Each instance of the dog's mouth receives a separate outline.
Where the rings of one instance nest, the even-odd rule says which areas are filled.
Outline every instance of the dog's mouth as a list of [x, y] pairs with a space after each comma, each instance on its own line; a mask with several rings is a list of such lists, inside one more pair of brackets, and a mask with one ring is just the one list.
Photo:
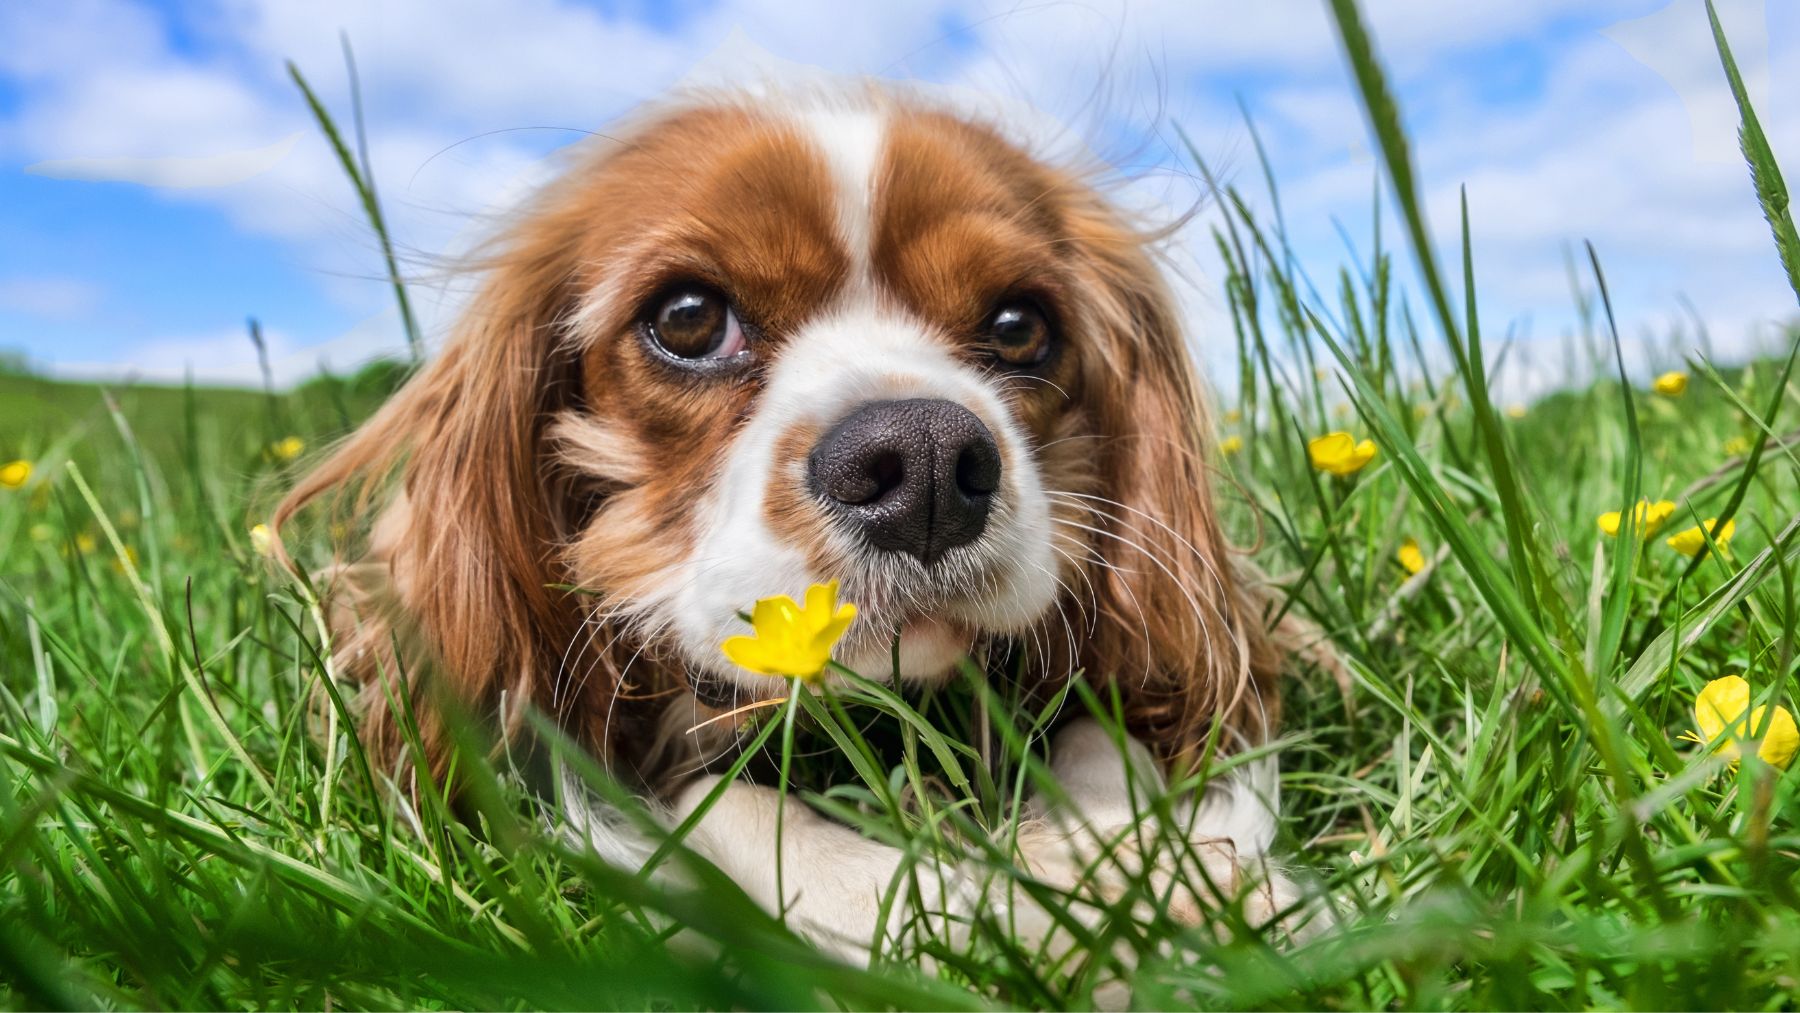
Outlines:
[[745, 701], [747, 688], [737, 680], [691, 669], [686, 674], [686, 680], [696, 700], [701, 704], [714, 710], [725, 711], [740, 705]]
[[[940, 614], [910, 613], [896, 622], [873, 615], [860, 616], [852, 630], [832, 653], [833, 662], [863, 678], [880, 682], [933, 683], [952, 675], [958, 662], [973, 650], [981, 634], [972, 624]], [[722, 665], [719, 670], [687, 666], [685, 680], [699, 703], [715, 710], [730, 710], [788, 693], [788, 679], [734, 670]], [[833, 667], [822, 675], [828, 684], [838, 685], [848, 680]]]

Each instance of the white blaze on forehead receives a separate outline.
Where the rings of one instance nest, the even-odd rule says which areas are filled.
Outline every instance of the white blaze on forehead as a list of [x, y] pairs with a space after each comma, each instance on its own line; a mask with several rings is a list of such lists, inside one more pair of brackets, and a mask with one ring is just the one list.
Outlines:
[[840, 235], [855, 267], [854, 274], [858, 282], [867, 282], [873, 231], [874, 186], [884, 143], [885, 125], [883, 113], [871, 108], [816, 109], [803, 115], [801, 121], [809, 138], [823, 155], [830, 170], [836, 203]]

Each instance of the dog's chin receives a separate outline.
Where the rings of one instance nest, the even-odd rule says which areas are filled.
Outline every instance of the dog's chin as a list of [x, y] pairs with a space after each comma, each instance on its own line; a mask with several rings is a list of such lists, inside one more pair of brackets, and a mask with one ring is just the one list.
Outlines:
[[[866, 635], [849, 638], [834, 654], [834, 661], [865, 679], [888, 682], [897, 675], [900, 681], [914, 685], [933, 685], [946, 681], [956, 672], [958, 662], [970, 653], [979, 634], [972, 628], [950, 620], [933, 617], [914, 617], [902, 624], [897, 644], [892, 637]], [[690, 673], [689, 683], [700, 702], [717, 709], [730, 709], [786, 693], [786, 681], [721, 665], [703, 672]], [[850, 680], [837, 670], [828, 670], [824, 680], [830, 686], [845, 686]]]
[[976, 633], [972, 628], [957, 621], [935, 617], [917, 616], [906, 620], [900, 628], [896, 652], [896, 641], [876, 636], [862, 636], [846, 644], [838, 653], [838, 661], [851, 671], [870, 679], [889, 680], [896, 676], [905, 683], [934, 684], [945, 680], [954, 672], [958, 661], [969, 653], [974, 645]]

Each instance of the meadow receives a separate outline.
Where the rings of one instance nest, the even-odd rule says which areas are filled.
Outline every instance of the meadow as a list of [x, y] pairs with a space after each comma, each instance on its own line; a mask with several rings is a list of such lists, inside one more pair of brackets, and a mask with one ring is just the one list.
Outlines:
[[[478, 722], [462, 723], [456, 812], [439, 784], [401, 792], [361, 754], [351, 711], [326, 675], [324, 622], [310, 586], [273, 568], [251, 533], [283, 486], [405, 378], [398, 363], [281, 392], [84, 385], [0, 372], [0, 465], [0, 504], [0, 1007], [151, 1008], [1080, 1008], [1117, 1000], [1121, 980], [1138, 1008], [1789, 1008], [1800, 983], [1799, 783], [1778, 754], [1779, 713], [1791, 708], [1800, 591], [1800, 397], [1791, 380], [1800, 329], [1763, 362], [1713, 364], [1696, 329], [1628, 350], [1615, 333], [1602, 251], [1571, 251], [1568, 273], [1584, 326], [1532, 352], [1562, 357], [1571, 386], [1527, 404], [1494, 404], [1490, 378], [1511, 348], [1481, 313], [1479, 249], [1432, 249], [1400, 120], [1352, 0], [1331, 4], [1405, 234], [1364, 236], [1365, 258], [1336, 267], [1295, 263], [1259, 178], [1218, 180], [1221, 298], [1232, 308], [1239, 372], [1221, 412], [1217, 467], [1231, 531], [1278, 589], [1277, 606], [1321, 630], [1337, 665], [1299, 664], [1284, 688], [1282, 853], [1336, 911], [1335, 925], [1297, 941], [1251, 927], [1230, 902], [1198, 928], [1173, 917], [1153, 882], [1133, 878], [1105, 909], [1031, 883], [1005, 847], [1008, 822], [1042, 770], [1041, 713], [1020, 707], [1001, 674], [968, 669], [959, 684], [919, 699], [868, 682], [749, 725], [756, 755], [791, 769], [795, 794], [919, 860], [976, 863], [1047, 902], [1081, 910], [1072, 950], [1034, 953], [997, 920], [978, 919], [954, 947], [927, 922], [904, 926], [865, 968], [819, 953], [709, 870], [691, 864], [687, 888], [605, 865], [563, 839]], [[1714, 27], [1743, 118], [1742, 148], [1780, 260], [1800, 299], [1800, 249], [1780, 172]], [[1718, 678], [1742, 677], [1760, 709], [1739, 763], [1696, 741], [1696, 699]], [[1314, 466], [1308, 443], [1333, 430], [1375, 441], [1375, 457], [1343, 476]], [[1109, 701], [1079, 684], [1065, 704], [1106, 713]], [[561, 757], [600, 792], [612, 790], [590, 763]], [[1236, 760], [1217, 758], [1175, 789], [1188, 789]], [[323, 532], [298, 556], [324, 559]]]

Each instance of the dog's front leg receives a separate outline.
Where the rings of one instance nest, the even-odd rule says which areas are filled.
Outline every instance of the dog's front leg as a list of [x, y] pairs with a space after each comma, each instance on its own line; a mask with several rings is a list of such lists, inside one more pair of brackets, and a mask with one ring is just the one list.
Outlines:
[[[865, 962], [880, 934], [891, 935], [918, 916], [943, 932], [959, 933], [968, 918], [961, 874], [920, 862], [901, 878], [907, 857], [902, 851], [867, 838], [851, 828], [832, 821], [797, 800], [765, 787], [734, 781], [707, 810], [685, 840], [689, 847], [718, 867], [768, 911], [783, 911], [791, 928], [852, 962]], [[703, 804], [719, 779], [709, 776], [685, 788], [677, 799], [673, 819], [681, 823]]]
[[1127, 736], [1121, 744], [1096, 720], [1081, 719], [1058, 734], [1052, 745], [1051, 768], [1061, 792], [1042, 792], [1033, 800], [1034, 828], [1020, 837], [1021, 858], [1027, 869], [1044, 882], [1091, 900], [1090, 913], [1112, 904], [1135, 884], [1144, 888], [1148, 900], [1181, 921], [1198, 925], [1208, 911], [1242, 896], [1245, 919], [1259, 926], [1294, 906], [1300, 895], [1292, 883], [1266, 860], [1275, 834], [1278, 782], [1273, 757], [1258, 759], [1212, 781], [1198, 800], [1171, 805], [1166, 811], [1174, 826], [1155, 816], [1153, 805], [1167, 790], [1158, 765], [1145, 746]]

